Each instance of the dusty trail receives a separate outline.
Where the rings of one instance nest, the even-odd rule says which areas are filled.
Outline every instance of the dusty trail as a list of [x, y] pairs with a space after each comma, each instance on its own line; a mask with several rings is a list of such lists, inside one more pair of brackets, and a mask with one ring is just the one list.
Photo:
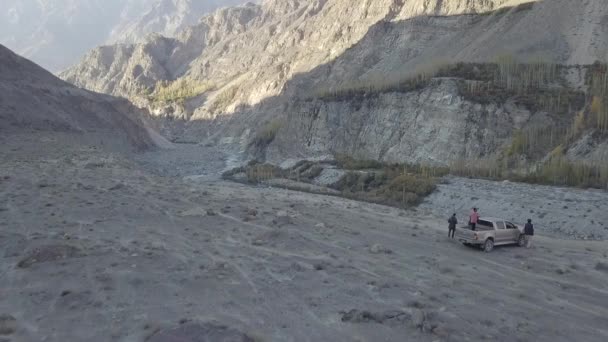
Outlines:
[[[137, 164], [121, 157], [60, 145], [49, 146], [41, 158], [21, 158], [40, 149], [35, 138], [20, 137], [14, 145], [4, 145], [0, 152], [3, 162], [0, 174], [0, 313], [14, 316], [17, 327], [6, 337], [11, 341], [143, 341], [160, 329], [197, 326], [212, 335], [211, 321], [266, 341], [454, 341], [469, 340], [604, 341], [608, 337], [607, 246], [604, 241], [568, 241], [539, 236], [531, 250], [505, 246], [488, 255], [448, 240], [442, 218], [338, 198], [224, 182], [212, 177], [223, 169], [223, 155], [203, 166], [195, 166], [190, 158], [172, 175], [149, 168], [157, 165], [167, 169], [188, 154], [154, 162], [153, 155], [136, 156]], [[210, 175], [196, 180], [183, 180], [194, 173]], [[26, 267], [16, 266], [22, 260], [34, 260]], [[198, 156], [212, 153], [198, 150]]]

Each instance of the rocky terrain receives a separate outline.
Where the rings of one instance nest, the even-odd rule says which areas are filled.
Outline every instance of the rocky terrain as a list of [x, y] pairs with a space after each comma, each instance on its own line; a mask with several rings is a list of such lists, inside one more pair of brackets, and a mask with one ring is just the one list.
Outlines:
[[[247, 160], [247, 155], [226, 136], [216, 144], [170, 144], [154, 133], [126, 101], [75, 88], [8, 50], [0, 48], [0, 281], [0, 340], [7, 341], [328, 341], [464, 341], [468, 340], [603, 341], [608, 338], [608, 258], [606, 241], [561, 240], [545, 235], [544, 222], [551, 222], [547, 207], [532, 249], [505, 246], [486, 254], [448, 239], [444, 211], [452, 211], [445, 198], [455, 187], [476, 186], [479, 199], [462, 192], [462, 203], [479, 203], [497, 184], [454, 179], [428, 200], [438, 204], [436, 211], [394, 208], [264, 186], [254, 187], [220, 180], [221, 172]], [[590, 208], [598, 221], [607, 208], [604, 193], [576, 195], [572, 192], [539, 187], [535, 196], [547, 196], [556, 205], [585, 198], [589, 201], [570, 205], [579, 212]], [[522, 188], [515, 184], [495, 199], [514, 204]], [[526, 203], [539, 199], [523, 196]], [[320, 174], [326, 183], [332, 175]], [[578, 212], [571, 220], [582, 219]], [[509, 215], [524, 215], [512, 210]]]
[[[155, 37], [144, 43], [128, 47], [118, 45], [94, 50], [79, 63], [62, 74], [65, 79], [90, 89], [125, 96], [134, 96], [161, 80], [173, 80], [184, 75], [191, 80], [213, 82], [221, 91], [235, 87], [239, 89], [228, 105], [244, 104], [253, 105], [270, 96], [278, 95], [293, 76], [317, 69], [315, 75], [305, 80], [317, 84], [349, 82], [368, 75], [414, 69], [424, 62], [439, 60], [435, 50], [442, 49], [441, 60], [489, 61], [501, 54], [511, 53], [522, 57], [543, 56], [557, 62], [571, 64], [589, 64], [604, 59], [607, 47], [601, 38], [604, 26], [600, 19], [606, 9], [602, 1], [586, 1], [583, 6], [560, 0], [544, 1], [496, 12], [499, 8], [525, 3], [521, 0], [459, 1], [399, 0], [365, 1], [353, 6], [350, 1], [289, 0], [285, 1], [267, 0], [258, 6], [249, 5], [222, 10], [204, 18], [201, 23], [184, 31], [175, 40]], [[561, 22], [555, 29], [543, 31], [542, 35], [522, 34], [557, 22]], [[591, 31], [586, 40], [575, 38], [583, 31]], [[555, 14], [563, 17], [563, 21], [552, 20]], [[333, 60], [344, 55], [351, 58], [340, 58], [340, 64]], [[592, 16], [582, 23], [576, 20]], [[538, 21], [539, 15], [548, 21]], [[517, 41], [511, 41], [509, 37], [517, 37]], [[480, 32], [486, 32], [480, 40]]]
[[[105, 46], [92, 51], [79, 63], [60, 75], [66, 80], [88, 89], [126, 97], [160, 117], [177, 118], [184, 121], [179, 130], [168, 129], [164, 132], [174, 140], [201, 142], [230, 141], [253, 156], [279, 163], [287, 158], [318, 158], [340, 152], [385, 161], [444, 164], [460, 159], [496, 158], [509, 147], [517, 130], [531, 132], [547, 124], [562, 136], [571, 128], [579, 111], [589, 111], [591, 99], [586, 82], [586, 67], [574, 67], [604, 60], [608, 48], [605, 39], [607, 5], [604, 1], [592, 0], [579, 3], [561, 0], [533, 2], [517, 1], [369, 1], [353, 6], [351, 1], [268, 1], [259, 4], [229, 8], [205, 17], [200, 23], [183, 31], [174, 39], [156, 36], [141, 44]], [[392, 89], [386, 86], [417, 75], [432, 75], [440, 66], [457, 62], [493, 62], [502, 56], [511, 56], [523, 62], [539, 61], [565, 66], [557, 79], [538, 88], [512, 92], [507, 99], [496, 99], [489, 93], [473, 98], [463, 92], [462, 83], [479, 82], [468, 75], [439, 78], [411, 89]], [[606, 162], [594, 146], [605, 146], [605, 136], [589, 129], [590, 148], [569, 152], [569, 146], [582, 144], [574, 140], [547, 143], [543, 153], [523, 157], [536, 164], [561, 144], [572, 159]], [[252, 150], [250, 143], [270, 125], [275, 127], [276, 139]], [[337, 98], [325, 95], [356, 87], [371, 90]], [[532, 104], [521, 99], [522, 92], [536, 97]], [[562, 104], [563, 110], [545, 105], [551, 101]], [[573, 94], [564, 105], [560, 92]], [[547, 91], [554, 92], [551, 100], [544, 97]]]
[[[342, 199], [269, 188], [255, 188], [208, 178], [161, 176], [156, 166], [165, 163], [167, 151], [149, 152], [141, 164], [86, 143], [74, 144], [72, 135], [50, 132], [0, 135], [0, 275], [0, 338], [9, 341], [221, 341], [401, 341], [405, 338], [420, 341], [486, 340], [603, 341], [608, 337], [608, 294], [604, 285], [608, 279], [607, 242], [557, 240], [538, 233], [532, 249], [501, 247], [488, 255], [448, 240], [445, 218]], [[175, 158], [167, 162], [189, 174], [191, 159]], [[201, 160], [195, 172], [219, 170], [223, 164]], [[220, 156], [222, 152], [208, 148], [196, 153]]]
[[88, 50], [105, 43], [133, 43], [152, 33], [158, 33], [170, 36], [190, 25], [196, 24], [201, 16], [223, 6], [234, 5], [245, 2], [238, 0], [206, 0], [202, 1], [180, 0], [42, 0], [36, 1], [4, 0], [2, 13], [0, 13], [0, 43], [54, 72], [60, 71], [76, 62]]

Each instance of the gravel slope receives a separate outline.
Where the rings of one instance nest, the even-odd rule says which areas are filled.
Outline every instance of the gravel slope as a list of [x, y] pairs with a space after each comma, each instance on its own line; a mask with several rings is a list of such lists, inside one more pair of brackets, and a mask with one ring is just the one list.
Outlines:
[[459, 178], [451, 178], [446, 182], [439, 185], [437, 191], [427, 198], [425, 202], [420, 206], [421, 210], [447, 219], [451, 213], [456, 212], [460, 222], [467, 222], [469, 213], [472, 207], [478, 207], [482, 216], [497, 217], [503, 218], [523, 225], [528, 218], [532, 219], [536, 227], [542, 234], [563, 238], [590, 239], [604, 239], [608, 237], [608, 192], [599, 190], [589, 190], [543, 186], [509, 182], [499, 182]]

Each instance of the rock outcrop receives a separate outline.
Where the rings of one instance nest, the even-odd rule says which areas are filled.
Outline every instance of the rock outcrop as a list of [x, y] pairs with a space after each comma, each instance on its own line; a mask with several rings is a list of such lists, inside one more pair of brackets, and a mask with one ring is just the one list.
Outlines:
[[[202, 19], [200, 23], [183, 31], [175, 38], [155, 36], [141, 44], [106, 46], [92, 51], [78, 64], [61, 75], [65, 80], [88, 89], [126, 97], [158, 115], [186, 119], [187, 123], [173, 134], [175, 139], [229, 141], [240, 143], [244, 149], [269, 122], [287, 120], [289, 127], [280, 130], [267, 156], [279, 151], [309, 155], [337, 152], [359, 153], [362, 157], [415, 162], [489, 156], [507, 143], [514, 131], [552, 114], [516, 105], [515, 99], [499, 103], [482, 104], [463, 100], [449, 81], [442, 81], [421, 92], [410, 94], [384, 94], [372, 100], [305, 102], [316, 94], [355, 85], [373, 85], [429, 69], [450, 62], [491, 62], [502, 56], [513, 56], [523, 61], [538, 60], [567, 65], [592, 63], [606, 58], [608, 43], [605, 39], [608, 23], [603, 19], [608, 13], [608, 4], [600, 0], [577, 3], [565, 0], [530, 1], [483, 0], [390, 0], [353, 2], [342, 0], [266, 0], [259, 5], [251, 4], [221, 10]], [[196, 89], [204, 82], [205, 89], [164, 103], [155, 98], [161, 80], [169, 85], [177, 81], [189, 89]], [[298, 114], [315, 112], [314, 120], [300, 119]], [[290, 138], [306, 136], [295, 144]]]

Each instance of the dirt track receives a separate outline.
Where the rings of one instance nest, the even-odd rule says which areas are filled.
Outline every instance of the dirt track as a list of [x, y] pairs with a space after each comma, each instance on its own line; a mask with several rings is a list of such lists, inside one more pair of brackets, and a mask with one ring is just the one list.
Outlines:
[[0, 332], [10, 341], [145, 341], [169, 341], [168, 336], [206, 335], [215, 338], [245, 334], [257, 341], [441, 341], [490, 340], [513, 341], [604, 341], [608, 339], [608, 250], [606, 242], [568, 241], [538, 236], [534, 248], [501, 247], [487, 255], [448, 240], [443, 218], [336, 198], [265, 188], [254, 188], [206, 178], [194, 181], [158, 176], [125, 159], [85, 148], [76, 150], [54, 136], [42, 149], [37, 136], [2, 137], [0, 155], [0, 317]]

